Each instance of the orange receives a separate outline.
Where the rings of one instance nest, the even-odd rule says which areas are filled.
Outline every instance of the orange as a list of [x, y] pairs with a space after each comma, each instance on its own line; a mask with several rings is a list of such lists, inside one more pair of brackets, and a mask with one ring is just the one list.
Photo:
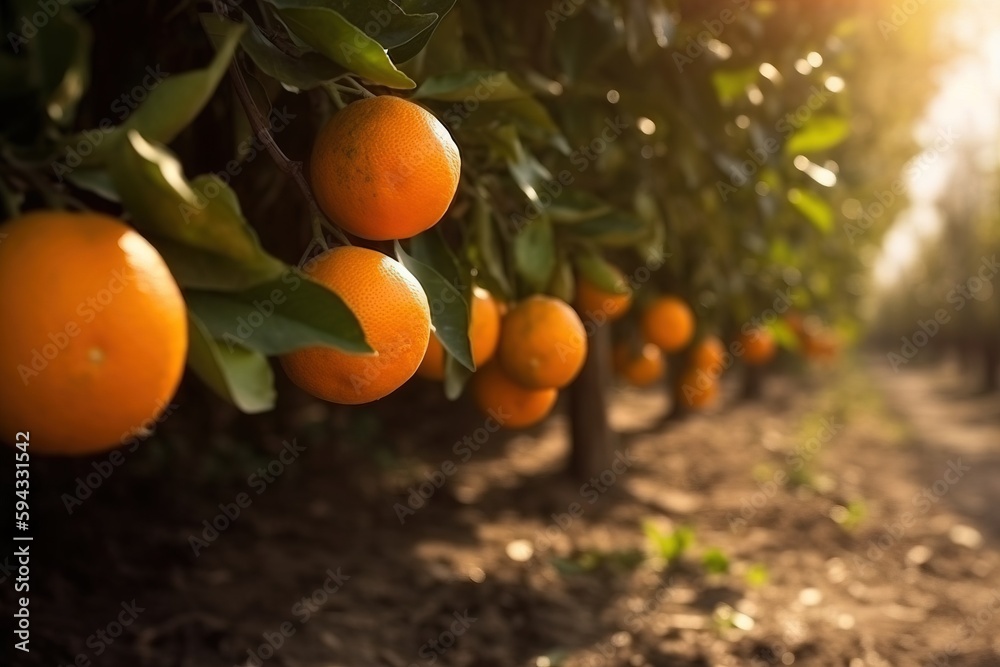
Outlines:
[[691, 363], [694, 368], [706, 371], [706, 372], [717, 376], [723, 371], [727, 353], [721, 340], [714, 336], [708, 336], [698, 343], [694, 348], [691, 354]]
[[369, 240], [383, 240], [409, 238], [435, 225], [445, 213], [457, 190], [460, 172], [459, 150], [445, 126], [432, 114], [417, 104], [393, 96], [379, 96], [354, 102], [334, 115], [321, 130], [314, 144], [310, 164], [312, 189], [317, 202], [324, 213], [348, 232]]
[[182, 377], [187, 352], [188, 334], [186, 307], [180, 291], [162, 257], [140, 234], [118, 220], [101, 214], [42, 211], [22, 216], [1, 228], [7, 235], [0, 244], [0, 321], [3, 325], [3, 344], [0, 348], [0, 433], [4, 440], [13, 440], [16, 432], [29, 431], [31, 452], [88, 455], [115, 447], [152, 425], [168, 405]]
[[627, 313], [631, 306], [632, 300], [632, 293], [625, 283], [624, 276], [615, 269], [616, 277], [615, 283], [625, 290], [623, 293], [608, 292], [581, 276], [577, 281], [576, 300], [577, 310], [584, 316], [600, 323], [618, 320]]
[[763, 365], [772, 360], [776, 352], [776, 343], [771, 333], [765, 329], [749, 329], [739, 336], [739, 343], [743, 348], [743, 359], [747, 365]]
[[806, 357], [814, 361], [825, 362], [831, 362], [835, 360], [839, 352], [839, 341], [835, 334], [827, 330], [820, 328], [821, 329], [804, 332], [801, 338], [803, 353]]
[[[470, 320], [469, 333], [473, 360], [477, 368], [486, 363], [495, 353], [499, 339], [500, 325], [500, 310], [497, 303], [489, 292], [476, 286], [473, 291]], [[436, 336], [432, 335], [429, 339], [427, 349], [416, 373], [422, 377], [433, 380], [442, 380], [444, 376], [444, 348]]]
[[663, 354], [660, 348], [650, 343], [643, 344], [641, 348], [637, 350], [627, 343], [622, 343], [615, 349], [614, 360], [615, 372], [631, 384], [640, 387], [650, 385], [663, 377], [665, 366]]
[[397, 261], [377, 251], [351, 246], [330, 249], [312, 260], [307, 266], [307, 275], [339, 295], [358, 319], [369, 345], [378, 355], [351, 354], [331, 347], [308, 347], [283, 355], [281, 364], [292, 381], [310, 394], [335, 403], [358, 404], [377, 400], [394, 391], [413, 375], [422, 360], [430, 335], [430, 312], [426, 295], [415, 277]]
[[474, 401], [483, 412], [495, 418], [501, 426], [512, 428], [522, 428], [535, 424], [549, 414], [557, 399], [558, 392], [555, 388], [541, 389], [527, 389], [510, 379], [497, 362], [493, 362], [476, 372], [472, 380], [471, 388]]
[[503, 320], [498, 357], [506, 373], [515, 381], [525, 387], [535, 389], [563, 387], [573, 380], [582, 367], [587, 354], [587, 341], [585, 327], [576, 312], [566, 303], [556, 298], [542, 295], [535, 295], [517, 303]]
[[717, 380], [704, 371], [692, 367], [680, 377], [677, 392], [677, 399], [686, 409], [700, 409], [711, 406], [717, 401], [719, 393], [719, 385]]
[[681, 350], [689, 343], [694, 333], [695, 322], [693, 313], [686, 303], [676, 297], [668, 296], [659, 298], [652, 303], [643, 314], [642, 321], [642, 330], [646, 339], [655, 344], [668, 353]]

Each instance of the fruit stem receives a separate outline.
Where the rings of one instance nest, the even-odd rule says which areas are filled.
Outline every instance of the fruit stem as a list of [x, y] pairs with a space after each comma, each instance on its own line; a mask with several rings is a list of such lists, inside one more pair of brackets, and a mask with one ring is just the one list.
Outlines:
[[365, 88], [357, 81], [351, 77], [346, 77], [344, 80], [350, 84], [352, 88], [353, 88], [365, 98], [372, 98], [376, 97], [375, 95]]

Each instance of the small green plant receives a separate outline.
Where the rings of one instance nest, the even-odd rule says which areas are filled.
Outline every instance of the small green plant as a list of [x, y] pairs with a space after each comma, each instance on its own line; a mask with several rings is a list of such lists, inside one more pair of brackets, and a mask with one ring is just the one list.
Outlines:
[[728, 557], [717, 547], [712, 547], [705, 551], [702, 557], [702, 565], [706, 572], [713, 574], [724, 574], [729, 571], [730, 563]]
[[679, 558], [694, 544], [695, 538], [693, 529], [688, 526], [681, 526], [669, 533], [662, 530], [652, 520], [645, 520], [643, 524], [643, 531], [650, 545], [652, 554], [656, 557], [661, 559], [668, 564]]
[[555, 568], [563, 575], [574, 575], [592, 572], [602, 567], [607, 567], [617, 570], [633, 570], [646, 560], [646, 555], [638, 549], [603, 551], [591, 549], [578, 552], [566, 558], [560, 557], [552, 557], [550, 561]]
[[759, 588], [767, 584], [770, 578], [768, 569], [763, 563], [754, 563], [747, 570], [744, 577], [747, 585], [753, 588]]

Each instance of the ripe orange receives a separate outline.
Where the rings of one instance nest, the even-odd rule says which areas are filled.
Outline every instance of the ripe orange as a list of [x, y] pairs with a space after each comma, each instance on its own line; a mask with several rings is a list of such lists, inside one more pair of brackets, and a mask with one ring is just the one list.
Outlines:
[[141, 235], [118, 220], [98, 213], [32, 212], [3, 226], [6, 237], [0, 244], [0, 315], [4, 340], [0, 350], [0, 432], [6, 441], [20, 431], [30, 431], [30, 450], [41, 453], [88, 455], [118, 446], [155, 420], [166, 408], [182, 377], [187, 352], [188, 334], [186, 307], [180, 291], [162, 257]]
[[585, 327], [576, 312], [565, 302], [550, 296], [536, 295], [517, 303], [503, 320], [498, 357], [504, 369], [510, 378], [527, 388], [538, 389], [563, 387], [573, 380], [582, 367], [587, 354], [587, 341]]
[[726, 360], [727, 353], [721, 340], [715, 336], [708, 336], [698, 343], [693, 350], [691, 354], [691, 364], [695, 368], [717, 376], [722, 372], [724, 364]]
[[313, 347], [297, 350], [281, 357], [282, 365], [293, 382], [312, 395], [335, 403], [358, 404], [377, 400], [394, 391], [413, 375], [422, 360], [430, 334], [430, 313], [426, 295], [417, 280], [397, 261], [379, 252], [352, 246], [330, 249], [312, 260], [306, 268], [310, 277], [338, 294], [357, 317], [369, 345], [377, 352], [377, 356], [352, 354], [330, 347]]
[[460, 172], [459, 150], [445, 126], [432, 114], [416, 104], [394, 96], [380, 96], [354, 102], [334, 115], [321, 130], [315, 142], [310, 163], [310, 175], [314, 195], [321, 209], [345, 230], [360, 237], [372, 240], [385, 240], [411, 237], [435, 225], [447, 210], [457, 190]]
[[641, 348], [637, 350], [627, 343], [622, 343], [616, 347], [613, 360], [616, 373], [634, 386], [647, 386], [662, 378], [665, 370], [665, 363], [662, 351], [657, 346], [650, 343], [643, 344]]
[[475, 373], [472, 380], [471, 388], [474, 401], [483, 412], [493, 417], [503, 426], [510, 428], [521, 428], [535, 424], [549, 414], [557, 399], [558, 392], [555, 388], [539, 389], [527, 389], [510, 379], [495, 360]]
[[821, 362], [832, 362], [837, 358], [839, 351], [839, 341], [836, 335], [828, 330], [820, 328], [821, 329], [804, 332], [801, 338], [803, 353], [810, 360]]
[[[486, 363], [494, 354], [498, 345], [500, 329], [500, 309], [491, 294], [482, 288], [476, 287], [473, 291], [469, 331], [473, 360], [477, 368]], [[420, 376], [432, 380], [442, 380], [444, 376], [444, 348], [436, 336], [431, 335], [422, 361], [416, 373]]]
[[772, 360], [776, 352], [776, 343], [771, 333], [765, 329], [751, 329], [741, 334], [738, 341], [744, 350], [743, 358], [747, 365], [763, 365]]
[[[631, 306], [633, 296], [630, 289], [623, 293], [609, 292], [599, 287], [582, 276], [577, 280], [576, 299], [577, 309], [583, 317], [593, 319], [599, 323], [618, 320], [627, 313]], [[627, 289], [624, 276], [615, 269], [617, 275], [616, 283]]]
[[690, 368], [680, 377], [677, 392], [677, 400], [687, 409], [700, 409], [711, 406], [717, 401], [719, 393], [719, 386], [718, 381], [707, 373], [696, 368]]
[[689, 343], [694, 333], [695, 323], [693, 313], [686, 303], [676, 297], [668, 296], [659, 298], [652, 303], [643, 314], [642, 321], [642, 328], [645, 338], [655, 344], [668, 353], [681, 350]]

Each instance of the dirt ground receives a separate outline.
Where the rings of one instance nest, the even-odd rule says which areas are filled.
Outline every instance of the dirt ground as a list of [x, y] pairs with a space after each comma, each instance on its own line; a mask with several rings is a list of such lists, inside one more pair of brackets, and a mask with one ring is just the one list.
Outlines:
[[[894, 372], [874, 356], [839, 369], [769, 378], [763, 401], [727, 404], [722, 410], [661, 426], [667, 400], [661, 391], [614, 390], [611, 420], [622, 434], [615, 466], [589, 484], [572, 483], [559, 473], [566, 455], [566, 421], [559, 416], [536, 430], [519, 434], [489, 433], [489, 424], [462, 404], [463, 415], [418, 421], [419, 400], [396, 426], [379, 426], [380, 413], [336, 427], [345, 447], [333, 447], [315, 432], [262, 458], [244, 462], [246, 476], [183, 469], [165, 476], [150, 453], [138, 452], [68, 515], [63, 496], [90, 464], [38, 463], [34, 521], [41, 526], [31, 572], [32, 651], [0, 662], [19, 666], [196, 667], [263, 665], [287, 667], [448, 666], [517, 667], [788, 665], [862, 667], [925, 665], [998, 666], [1000, 653], [1000, 397], [970, 395], [957, 371], [947, 366]], [[7, 578], [0, 600], [10, 610], [14, 596]]]

